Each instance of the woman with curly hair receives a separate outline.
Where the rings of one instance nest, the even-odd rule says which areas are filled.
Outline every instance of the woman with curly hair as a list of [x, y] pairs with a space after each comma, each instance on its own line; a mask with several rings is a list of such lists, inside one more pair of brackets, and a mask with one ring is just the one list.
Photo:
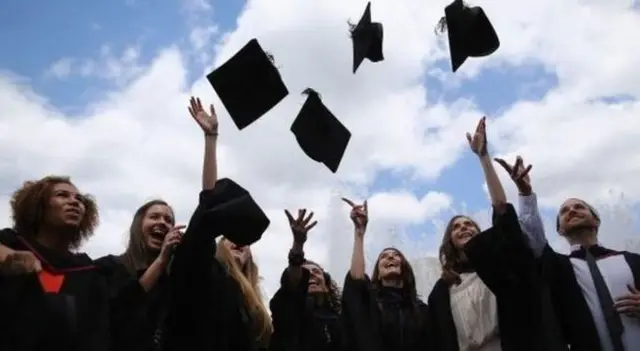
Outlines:
[[108, 297], [105, 281], [90, 256], [76, 251], [83, 241], [91, 236], [99, 221], [97, 206], [90, 196], [81, 194], [68, 177], [49, 176], [36, 181], [27, 182], [12, 195], [11, 202], [13, 228], [0, 231], [0, 307], [3, 316], [0, 320], [0, 330], [4, 331], [0, 342], [0, 349], [28, 351], [52, 348], [75, 351], [107, 350], [109, 346]]
[[504, 190], [492, 164], [487, 148], [485, 118], [481, 118], [474, 135], [466, 134], [471, 150], [479, 157], [485, 176], [493, 210], [493, 226], [483, 232], [471, 218], [461, 215], [454, 216], [447, 225], [440, 249], [440, 258], [442, 269], [442, 278], [437, 281], [428, 299], [430, 324], [433, 329], [433, 346], [439, 351], [530, 351], [567, 350], [551, 327], [556, 322], [548, 313], [551, 307], [544, 305], [541, 291], [542, 281], [532, 253], [528, 247], [513, 206], [508, 203]]
[[340, 292], [335, 282], [327, 272], [318, 264], [304, 258], [303, 246], [307, 239], [308, 231], [316, 225], [317, 221], [310, 222], [314, 216], [312, 212], [306, 217], [306, 210], [300, 209], [296, 219], [285, 209], [293, 235], [294, 242], [288, 256], [289, 265], [282, 275], [280, 288], [270, 301], [271, 314], [273, 321], [274, 331], [269, 350], [274, 351], [334, 351], [345, 350], [344, 340], [339, 318], [340, 314]]
[[371, 279], [365, 274], [364, 247], [364, 237], [368, 221], [368, 208], [366, 200], [363, 205], [357, 205], [350, 200], [342, 199], [352, 207], [350, 216], [354, 226], [354, 245], [350, 270], [347, 274], [343, 292], [343, 314], [346, 324], [349, 350], [367, 351], [371, 350], [382, 351], [402, 351], [431, 350], [429, 342], [430, 327], [427, 321], [428, 306], [418, 297], [413, 269], [402, 253], [395, 248], [385, 248], [379, 255], [374, 265], [374, 269]]

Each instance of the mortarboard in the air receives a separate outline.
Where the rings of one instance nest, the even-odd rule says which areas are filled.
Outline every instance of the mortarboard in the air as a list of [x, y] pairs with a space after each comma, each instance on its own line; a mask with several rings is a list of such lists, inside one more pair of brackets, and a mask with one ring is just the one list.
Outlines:
[[312, 89], [308, 88], [302, 93], [307, 95], [307, 99], [298, 114], [291, 127], [291, 131], [295, 136], [299, 145], [306, 155], [317, 162], [323, 163], [334, 173], [336, 173], [351, 137], [351, 133], [332, 113], [323, 103], [318, 93]]
[[448, 32], [448, 38], [452, 70], [455, 73], [468, 57], [482, 57], [487, 56], [495, 52], [500, 47], [500, 42], [497, 34], [490, 21], [480, 6], [470, 7], [461, 0], [455, 0], [445, 8], [445, 17], [441, 20], [440, 25]]
[[351, 36], [353, 47], [353, 73], [355, 74], [358, 68], [364, 60], [366, 58], [375, 63], [384, 60], [383, 51], [383, 27], [381, 23], [371, 22], [371, 4], [369, 1], [363, 15], [357, 25], [353, 26], [351, 30]]
[[219, 67], [206, 76], [208, 80], [218, 95], [238, 129], [241, 130], [257, 120], [275, 106], [289, 94], [288, 90], [283, 81], [278, 70], [274, 65], [272, 56], [264, 51], [256, 39], [252, 39], [232, 57]]
[[238, 245], [251, 245], [259, 240], [270, 224], [270, 221], [266, 215], [247, 190], [229, 178], [224, 178], [217, 181], [213, 190], [208, 196], [207, 206], [208, 210], [204, 214], [204, 223], [200, 224], [215, 232], [214, 235], [223, 235], [232, 242]]

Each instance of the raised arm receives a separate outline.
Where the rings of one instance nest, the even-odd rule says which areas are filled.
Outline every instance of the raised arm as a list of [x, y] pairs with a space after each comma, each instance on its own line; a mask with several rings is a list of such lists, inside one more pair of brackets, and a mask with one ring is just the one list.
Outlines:
[[304, 253], [303, 248], [307, 238], [308, 231], [312, 229], [318, 223], [315, 221], [311, 222], [313, 216], [313, 212], [310, 212], [308, 216], [306, 216], [306, 209], [299, 209], [297, 219], [293, 217], [287, 209], [285, 211], [293, 236], [293, 243], [288, 255], [288, 266], [287, 271], [291, 287], [297, 287], [302, 276], [302, 265], [304, 262]]
[[357, 205], [349, 199], [343, 198], [342, 200], [351, 206], [350, 217], [354, 225], [354, 243], [350, 269], [349, 272], [350, 277], [355, 280], [361, 280], [365, 279], [365, 269], [364, 246], [364, 235], [366, 231], [366, 227], [368, 222], [368, 211], [367, 200], [361, 205]]
[[217, 149], [218, 123], [217, 116], [213, 104], [210, 105], [210, 115], [205, 111], [199, 98], [191, 97], [190, 104], [188, 108], [191, 115], [201, 128], [203, 130], [205, 139], [205, 147], [202, 178], [202, 190], [208, 190], [213, 189], [218, 177], [217, 172]]
[[497, 211], [501, 214], [506, 211], [507, 198], [505, 192], [493, 166], [491, 158], [488, 153], [486, 131], [486, 117], [483, 117], [479, 122], [473, 136], [469, 133], [467, 133], [467, 138], [471, 149], [479, 158], [485, 177], [492, 205], [496, 211]]
[[532, 165], [528, 165], [525, 167], [522, 157], [517, 156], [515, 165], [511, 165], [502, 159], [495, 159], [509, 174], [519, 191], [519, 212], [518, 217], [522, 230], [527, 237], [529, 246], [537, 257], [541, 256], [547, 242], [543, 221], [538, 208], [536, 195], [532, 190], [531, 181], [529, 175]]

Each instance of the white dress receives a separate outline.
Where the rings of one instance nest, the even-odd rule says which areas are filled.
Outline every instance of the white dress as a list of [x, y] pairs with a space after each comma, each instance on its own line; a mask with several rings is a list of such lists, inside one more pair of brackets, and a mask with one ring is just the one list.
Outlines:
[[461, 284], [451, 286], [450, 291], [451, 311], [457, 333], [458, 342], [460, 351], [501, 351], [498, 323], [496, 298], [476, 273], [464, 273], [460, 275], [461, 280]]

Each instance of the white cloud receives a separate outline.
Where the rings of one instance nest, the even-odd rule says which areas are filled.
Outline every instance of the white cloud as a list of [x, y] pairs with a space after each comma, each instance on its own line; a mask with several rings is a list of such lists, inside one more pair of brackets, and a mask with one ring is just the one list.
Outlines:
[[120, 54], [114, 54], [110, 46], [104, 44], [100, 49], [100, 54], [95, 58], [74, 58], [66, 57], [54, 62], [46, 71], [44, 75], [61, 79], [65, 79], [74, 76], [78, 76], [86, 78], [97, 78], [106, 80], [121, 85], [129, 82], [143, 72], [143, 67], [140, 62], [140, 52], [138, 47], [132, 46], [126, 47]]
[[[449, 218], [441, 211], [464, 199], [452, 199], [446, 194], [431, 192], [418, 200], [401, 186], [396, 192], [374, 193], [365, 190], [380, 169], [408, 170], [414, 180], [435, 179], [468, 151], [463, 133], [473, 129], [480, 114], [472, 99], [426, 105], [426, 94], [434, 94], [420, 84], [427, 74], [438, 75], [450, 85], [462, 84], [487, 68], [514, 67], [524, 63], [540, 63], [559, 76], [559, 86], [538, 102], [520, 102], [489, 120], [489, 131], [496, 153], [510, 155], [521, 153], [535, 165], [532, 176], [543, 205], [554, 207], [567, 195], [597, 199], [611, 188], [624, 190], [630, 205], [640, 201], [640, 188], [634, 176], [639, 171], [637, 151], [640, 146], [639, 103], [607, 104], [593, 101], [597, 97], [624, 94], [638, 98], [638, 73], [632, 63], [640, 61], [640, 44], [623, 40], [619, 34], [640, 32], [640, 16], [622, 6], [607, 5], [603, 2], [532, 0], [516, 3], [504, 0], [482, 3], [501, 36], [502, 48], [490, 59], [470, 59], [455, 77], [450, 72], [438, 72], [434, 65], [447, 57], [448, 50], [432, 32], [447, 1], [373, 2], [373, 18], [385, 25], [385, 61], [374, 64], [366, 61], [355, 76], [351, 72], [351, 46], [347, 31], [347, 19], [357, 20], [367, 2], [322, 1], [317, 2], [249, 0], [235, 30], [217, 42], [216, 66], [228, 58], [253, 37], [258, 37], [262, 46], [273, 54], [292, 95], [244, 132], [238, 132], [204, 78], [192, 84], [186, 81], [185, 52], [173, 46], [162, 49], [148, 67], [139, 63], [139, 52], [134, 45], [116, 55], [107, 46], [96, 60], [73, 59], [68, 75], [98, 76], [122, 83], [102, 100], [88, 106], [83, 119], [70, 119], [33, 92], [26, 82], [4, 76], [0, 77], [0, 166], [0, 224], [8, 225], [8, 195], [24, 181], [52, 173], [71, 174], [80, 187], [98, 196], [103, 224], [86, 248], [95, 256], [122, 250], [127, 227], [136, 208], [149, 198], [162, 197], [175, 206], [180, 221], [186, 222], [197, 200], [202, 152], [202, 135], [185, 110], [190, 93], [216, 104], [220, 117], [220, 173], [246, 186], [270, 215], [273, 225], [254, 249], [270, 292], [275, 291], [291, 240], [282, 209], [303, 207], [315, 210], [320, 223], [310, 236], [306, 255], [327, 265], [341, 281], [353, 243], [347, 208], [340, 203], [339, 197], [371, 198], [371, 227], [366, 239], [373, 250], [404, 235], [401, 224]], [[326, 105], [353, 131], [353, 137], [337, 176], [305, 157], [288, 129], [304, 98], [298, 94], [309, 85], [320, 92]], [[426, 233], [424, 253], [433, 253], [441, 238], [441, 225], [436, 233]], [[203, 11], [201, 2], [191, 7]]]

